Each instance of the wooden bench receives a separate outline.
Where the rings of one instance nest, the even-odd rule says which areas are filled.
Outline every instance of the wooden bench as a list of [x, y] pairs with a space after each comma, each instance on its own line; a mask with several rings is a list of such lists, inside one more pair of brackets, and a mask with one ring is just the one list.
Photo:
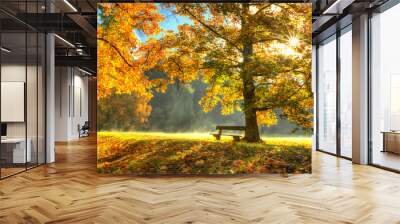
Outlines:
[[211, 133], [217, 140], [220, 140], [222, 135], [227, 136], [232, 136], [234, 141], [240, 141], [240, 138], [244, 135], [236, 132], [223, 133], [223, 131], [227, 130], [230, 131], [242, 131], [242, 133], [245, 129], [245, 126], [224, 126], [218, 125], [217, 127], [216, 125], [216, 130], [218, 130], [217, 132]]

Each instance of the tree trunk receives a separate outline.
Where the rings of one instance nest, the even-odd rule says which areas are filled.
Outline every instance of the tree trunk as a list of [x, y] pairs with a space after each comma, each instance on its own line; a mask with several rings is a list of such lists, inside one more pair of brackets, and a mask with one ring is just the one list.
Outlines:
[[[255, 87], [253, 81], [252, 75], [248, 70], [248, 65], [251, 61], [251, 57], [253, 53], [253, 45], [250, 38], [248, 38], [243, 40], [243, 50], [242, 54], [243, 58], [243, 62], [241, 70], [241, 76], [243, 83], [244, 110], [245, 118], [245, 135], [244, 140], [248, 142], [257, 142], [261, 141], [260, 135], [259, 133], [257, 119], [256, 110], [254, 109], [255, 101]], [[249, 31], [248, 14], [249, 16], [249, 5], [245, 3], [243, 5], [242, 30], [245, 35], [243, 36], [247, 36], [250, 34]]]
[[[246, 108], [246, 106], [245, 107], [245, 113], [244, 111], [245, 117], [245, 135], [244, 140], [248, 142], [260, 142], [261, 140], [259, 133], [257, 120], [256, 111], [252, 108]], [[246, 98], [245, 99], [245, 105], [246, 105], [246, 101], [248, 102], [250, 100], [246, 100]]]
[[[258, 127], [256, 111], [254, 108], [255, 100], [255, 88], [252, 77], [245, 69], [246, 65], [246, 57], [244, 57], [244, 68], [242, 72], [243, 88], [244, 105], [245, 125], [246, 126], [245, 131], [245, 135], [244, 139], [248, 142], [258, 142], [261, 140], [260, 137]], [[246, 46], [244, 51], [245, 53], [246, 51]], [[243, 54], [246, 55], [248, 54]]]

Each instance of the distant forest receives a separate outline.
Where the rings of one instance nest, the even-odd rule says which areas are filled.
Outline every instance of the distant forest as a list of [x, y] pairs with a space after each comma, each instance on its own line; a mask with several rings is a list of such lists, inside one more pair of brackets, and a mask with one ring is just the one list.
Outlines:
[[[172, 132], [209, 132], [215, 130], [215, 125], [244, 125], [244, 115], [240, 112], [225, 116], [220, 113], [221, 108], [219, 105], [213, 110], [207, 113], [203, 111], [198, 102], [205, 93], [207, 85], [200, 81], [193, 81], [191, 86], [181, 84], [178, 82], [172, 85], [169, 85], [165, 93], [154, 92], [154, 96], [150, 102], [152, 109], [151, 113], [147, 121], [142, 123], [134, 113], [136, 110], [134, 101], [137, 100], [137, 96], [126, 94], [116, 94], [98, 101], [98, 126], [100, 131], [149, 131]], [[308, 133], [285, 119], [280, 118], [277, 124], [270, 127], [260, 126], [261, 135], [288, 135], [292, 134], [303, 135], [307, 135]]]

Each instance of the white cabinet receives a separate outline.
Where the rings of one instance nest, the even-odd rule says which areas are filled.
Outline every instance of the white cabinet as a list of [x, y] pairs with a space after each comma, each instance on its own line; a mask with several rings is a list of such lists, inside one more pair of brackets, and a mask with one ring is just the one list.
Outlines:
[[[12, 147], [12, 163], [20, 163], [31, 162], [32, 160], [32, 152], [31, 154], [32, 143], [31, 139], [28, 138], [26, 142], [24, 138], [11, 138], [7, 139], [2, 139], [1, 142], [2, 145], [7, 145], [7, 147]], [[25, 144], [27, 143], [26, 152], [25, 149]]]

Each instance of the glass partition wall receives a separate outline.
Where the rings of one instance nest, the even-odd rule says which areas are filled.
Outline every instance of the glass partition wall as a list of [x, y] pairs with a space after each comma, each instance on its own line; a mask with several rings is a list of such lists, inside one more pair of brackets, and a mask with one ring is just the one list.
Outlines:
[[381, 13], [373, 15], [371, 19], [371, 67], [370, 100], [370, 138], [372, 142], [370, 153], [370, 162], [374, 165], [398, 171], [400, 171], [400, 102], [399, 98], [400, 94], [400, 66], [399, 59], [400, 46], [399, 42], [400, 36], [400, 31], [397, 27], [400, 20], [400, 4], [399, 4]]
[[352, 95], [352, 39], [351, 25], [350, 25], [318, 44], [317, 57], [317, 124], [317, 150], [336, 155], [349, 159], [352, 157], [352, 103], [351, 99]]
[[[369, 18], [368, 35], [369, 44], [368, 75], [368, 164], [400, 173], [400, 102], [399, 98], [400, 92], [400, 65], [398, 57], [400, 50], [400, 31], [397, 27], [400, 20], [400, 5], [389, 2], [377, 8]], [[317, 54], [317, 97], [317, 149], [326, 152], [350, 159], [352, 155], [352, 36], [351, 25], [335, 33], [337, 35], [317, 44], [318, 49]], [[331, 86], [337, 85], [336, 89]]]
[[27, 55], [26, 48], [26, 32], [2, 32], [1, 37], [2, 56], [1, 57], [1, 83], [0, 87], [1, 93], [1, 105], [0, 109], [1, 113], [1, 142], [0, 146], [2, 163], [1, 170], [1, 177], [5, 177], [25, 170], [27, 164], [25, 161], [30, 162], [30, 151], [25, 149], [30, 146], [26, 144], [26, 108], [25, 104], [26, 84], [27, 71], [26, 62]]
[[330, 153], [336, 154], [336, 135], [337, 131], [336, 126], [336, 80], [337, 76], [336, 71], [336, 36], [332, 36], [319, 45], [317, 54], [318, 60], [318, 124], [318, 149]]
[[[10, 14], [2, 10], [0, 13], [0, 45], [1, 49], [0, 64], [0, 91], [1, 95], [0, 100], [1, 141], [0, 148], [0, 178], [2, 179], [15, 174], [45, 163], [45, 68], [45, 35], [15, 18]], [[9, 2], [0, 3], [0, 7], [4, 6], [11, 7], [16, 7], [24, 12], [38, 12], [42, 1], [36, 1], [32, 2], [24, 1], [14, 1], [14, 6]]]
[[340, 78], [340, 85], [339, 89], [340, 97], [340, 154], [343, 157], [352, 158], [352, 37], [351, 26], [349, 26], [341, 31], [340, 42], [339, 56]]

